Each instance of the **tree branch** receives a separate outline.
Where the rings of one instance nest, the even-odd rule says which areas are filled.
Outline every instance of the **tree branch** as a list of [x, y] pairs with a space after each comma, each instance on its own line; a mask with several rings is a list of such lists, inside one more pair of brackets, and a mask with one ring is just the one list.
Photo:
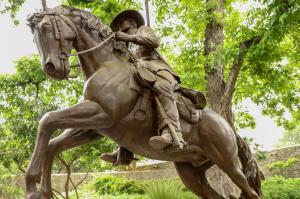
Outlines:
[[[264, 32], [259, 35], [260, 36], [255, 36], [248, 40], [244, 41], [240, 44], [240, 53], [236, 58], [231, 69], [230, 73], [225, 89], [224, 94], [222, 98], [223, 106], [228, 106], [232, 99], [239, 72], [243, 64], [245, 56], [246, 56], [250, 47], [254, 45], [259, 43], [262, 39], [265, 32]], [[288, 12], [291, 5], [289, 4], [288, 0], [281, 0], [283, 4], [280, 10], [281, 10], [281, 14], [287, 13]], [[274, 21], [272, 25], [274, 25]], [[278, 21], [275, 22], [278, 23]]]
[[235, 89], [236, 81], [237, 83], [237, 78], [239, 74], [239, 72], [243, 64], [245, 56], [247, 55], [248, 51], [252, 45], [256, 44], [260, 42], [262, 38], [262, 36], [254, 36], [254, 37], [248, 40], [244, 41], [240, 43], [240, 53], [236, 58], [231, 69], [230, 73], [225, 89], [224, 95], [222, 101], [223, 106], [228, 106], [228, 105], [231, 101]]
[[74, 183], [71, 177], [70, 180], [70, 181], [75, 191], [76, 197], [78, 199], [79, 199], [79, 197], [78, 193], [77, 188]]
[[67, 173], [67, 178], [65, 184], [65, 193], [66, 197], [64, 198], [69, 199], [69, 184], [71, 172], [70, 170], [70, 166], [63, 158], [58, 155], [57, 154], [57, 159], [65, 166]]
[[58, 191], [52, 188], [52, 191], [60, 196], [64, 199], [66, 198]]
[[80, 184], [82, 184], [87, 177], [88, 175], [88, 173], [86, 173], [86, 174], [82, 180], [75, 185], [75, 184], [72, 179], [71, 177], [70, 180], [70, 181], [75, 191], [77, 199], [79, 199], [78, 190], [77, 189]]
[[85, 181], [83, 180], [87, 180], [85, 179], [87, 178], [89, 173], [87, 172], [83, 179], [75, 185], [76, 187], [76, 188]]

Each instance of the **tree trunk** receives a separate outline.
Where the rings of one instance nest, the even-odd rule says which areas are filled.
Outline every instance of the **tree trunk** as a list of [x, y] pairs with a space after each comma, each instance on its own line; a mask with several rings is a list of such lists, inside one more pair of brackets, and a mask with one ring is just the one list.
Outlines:
[[226, 86], [224, 79], [224, 68], [225, 62], [223, 52], [224, 35], [223, 31], [224, 11], [224, 0], [208, 0], [206, 4], [206, 8], [210, 19], [206, 27], [205, 34], [205, 51], [204, 53], [207, 58], [205, 66], [206, 79], [207, 83], [207, 99], [209, 107], [218, 113], [226, 119], [234, 129], [233, 117], [231, 103], [232, 95], [230, 99], [226, 99], [227, 103], [224, 104], [224, 94]]
[[[228, 96], [225, 101], [224, 96], [226, 89], [226, 84], [224, 80], [224, 71], [225, 61], [223, 57], [223, 51], [224, 35], [223, 31], [224, 9], [224, 0], [208, 0], [206, 4], [206, 8], [210, 19], [206, 27], [205, 34], [205, 50], [204, 54], [207, 59], [206, 62], [205, 67], [207, 95], [207, 99], [209, 107], [225, 118], [229, 123], [234, 130], [233, 116], [232, 111], [231, 101], [232, 97]], [[214, 173], [218, 172], [218, 182], [222, 182], [222, 186], [226, 184], [229, 186], [224, 186], [214, 187], [218, 193], [222, 194], [224, 197], [228, 197], [228, 195], [234, 193], [238, 193], [238, 189], [235, 185], [227, 176], [223, 171], [216, 167]], [[212, 177], [212, 173], [213, 169], [209, 169], [207, 174], [209, 179]], [[230, 103], [224, 103], [226, 101]], [[216, 184], [214, 181], [212, 184]]]

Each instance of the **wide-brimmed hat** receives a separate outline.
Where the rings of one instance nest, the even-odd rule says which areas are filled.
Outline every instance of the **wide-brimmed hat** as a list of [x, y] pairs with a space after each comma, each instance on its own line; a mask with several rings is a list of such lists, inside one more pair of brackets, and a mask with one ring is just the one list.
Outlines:
[[143, 25], [145, 24], [144, 18], [143, 17], [138, 11], [134, 10], [125, 10], [118, 14], [112, 21], [110, 25], [111, 28], [114, 32], [119, 30], [118, 25], [120, 19], [127, 18], [131, 18], [135, 20], [138, 28]]

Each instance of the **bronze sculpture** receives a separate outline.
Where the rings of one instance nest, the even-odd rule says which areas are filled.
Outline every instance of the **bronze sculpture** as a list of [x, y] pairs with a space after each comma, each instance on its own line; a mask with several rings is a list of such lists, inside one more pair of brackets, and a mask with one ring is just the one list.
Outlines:
[[[157, 116], [154, 103], [150, 98], [144, 98], [144, 90], [133, 77], [133, 73], [138, 70], [132, 60], [132, 56], [124, 44], [112, 38], [114, 33], [97, 18], [89, 12], [66, 6], [58, 6], [44, 12], [36, 13], [28, 18], [34, 34], [34, 39], [41, 55], [43, 68], [46, 74], [55, 79], [62, 80], [67, 78], [69, 70], [68, 60], [72, 48], [76, 49], [85, 80], [84, 95], [84, 101], [69, 108], [51, 112], [44, 115], [39, 124], [37, 140], [31, 161], [27, 169], [25, 178], [26, 182], [27, 198], [31, 199], [50, 198], [52, 193], [51, 188], [51, 169], [54, 157], [58, 153], [73, 147], [89, 143], [104, 136], [108, 136], [121, 146], [126, 148], [135, 153], [149, 158], [169, 161], [173, 161], [184, 184], [193, 192], [202, 198], [217, 199], [223, 197], [211, 188], [205, 177], [205, 171], [216, 163], [241, 189], [243, 198], [258, 199], [261, 195], [259, 170], [249, 151], [247, 144], [237, 135], [233, 131], [227, 122], [219, 115], [208, 109], [201, 110], [180, 92], [175, 94], [179, 112], [183, 138], [187, 143], [182, 150], [172, 150], [172, 147], [163, 151], [153, 148], [148, 142], [150, 138], [156, 135], [157, 123], [156, 125]], [[57, 129], [66, 129], [62, 135], [50, 140], [50, 136]], [[139, 110], [145, 110], [145, 117], [135, 117]], [[41, 189], [37, 190], [36, 184], [41, 181]], [[243, 170], [239, 165], [239, 157], [242, 164]]]
[[[166, 117], [161, 119], [158, 121], [159, 131], [159, 135], [151, 137], [149, 141], [150, 145], [157, 149], [162, 149], [172, 144], [174, 141], [171, 134], [171, 129], [175, 129], [179, 142], [179, 145], [174, 147], [182, 148], [184, 143], [182, 136], [178, 113], [174, 95], [174, 89], [175, 91], [179, 82], [180, 84], [180, 78], [163, 59], [155, 49], [155, 48], [159, 47], [159, 39], [151, 28], [147, 26], [144, 26], [145, 23], [142, 15], [138, 12], [134, 10], [125, 10], [116, 16], [112, 21], [110, 26], [113, 31], [116, 32], [115, 38], [120, 41], [126, 42], [128, 48], [137, 61], [138, 67], [144, 67], [156, 76], [151, 81], [147, 81], [155, 92], [157, 94], [159, 102], [162, 104]], [[118, 154], [131, 157], [131, 152], [122, 147], [118, 147], [117, 151], [110, 154], [102, 154], [101, 159], [114, 163], [115, 165], [124, 164], [121, 160], [125, 160], [120, 156], [120, 162], [117, 161]], [[127, 157], [126, 164], [130, 163]], [[166, 125], [170, 123], [171, 128]]]

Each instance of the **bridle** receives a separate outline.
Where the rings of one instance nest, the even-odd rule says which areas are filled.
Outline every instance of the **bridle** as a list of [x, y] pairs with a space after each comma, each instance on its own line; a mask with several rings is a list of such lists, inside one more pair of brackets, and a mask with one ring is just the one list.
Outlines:
[[[69, 58], [75, 56], [81, 55], [95, 50], [96, 49], [101, 47], [105, 44], [111, 39], [115, 37], [115, 33], [103, 34], [100, 33], [104, 39], [103, 41], [96, 45], [88, 49], [76, 52], [75, 53], [75, 54], [68, 53], [67, 44], [66, 46], [67, 42], [65, 38], [64, 39], [62, 21], [66, 23], [74, 32], [76, 36], [75, 37], [79, 36], [78, 35], [76, 28], [72, 21], [67, 17], [62, 14], [52, 13], [51, 12], [50, 17], [50, 18], [53, 24], [55, 37], [56, 40], [59, 40], [60, 44], [60, 51], [58, 56], [61, 61], [65, 67], [68, 65]], [[124, 43], [122, 42], [117, 42], [116, 39], [113, 44], [114, 48], [127, 53], [129, 56], [131, 61], [136, 62], [136, 60], [133, 55], [128, 49]], [[76, 65], [74, 66], [70, 66], [70, 68], [78, 67], [80, 65]]]
[[50, 16], [50, 20], [51, 20], [53, 24], [54, 30], [55, 39], [59, 41], [60, 45], [60, 51], [58, 56], [62, 63], [63, 63], [65, 67], [68, 61], [71, 56], [78, 56], [78, 55], [93, 51], [94, 50], [101, 47], [112, 38], [114, 37], [115, 33], [113, 33], [108, 37], [104, 40], [95, 46], [85, 50], [77, 52], [74, 54], [72, 54], [68, 53], [68, 50], [66, 45], [67, 43], [66, 39], [64, 38], [63, 31], [62, 21], [66, 23], [72, 30], [75, 34], [77, 38], [78, 34], [75, 26], [71, 20], [65, 16], [61, 14], [51, 14]]

